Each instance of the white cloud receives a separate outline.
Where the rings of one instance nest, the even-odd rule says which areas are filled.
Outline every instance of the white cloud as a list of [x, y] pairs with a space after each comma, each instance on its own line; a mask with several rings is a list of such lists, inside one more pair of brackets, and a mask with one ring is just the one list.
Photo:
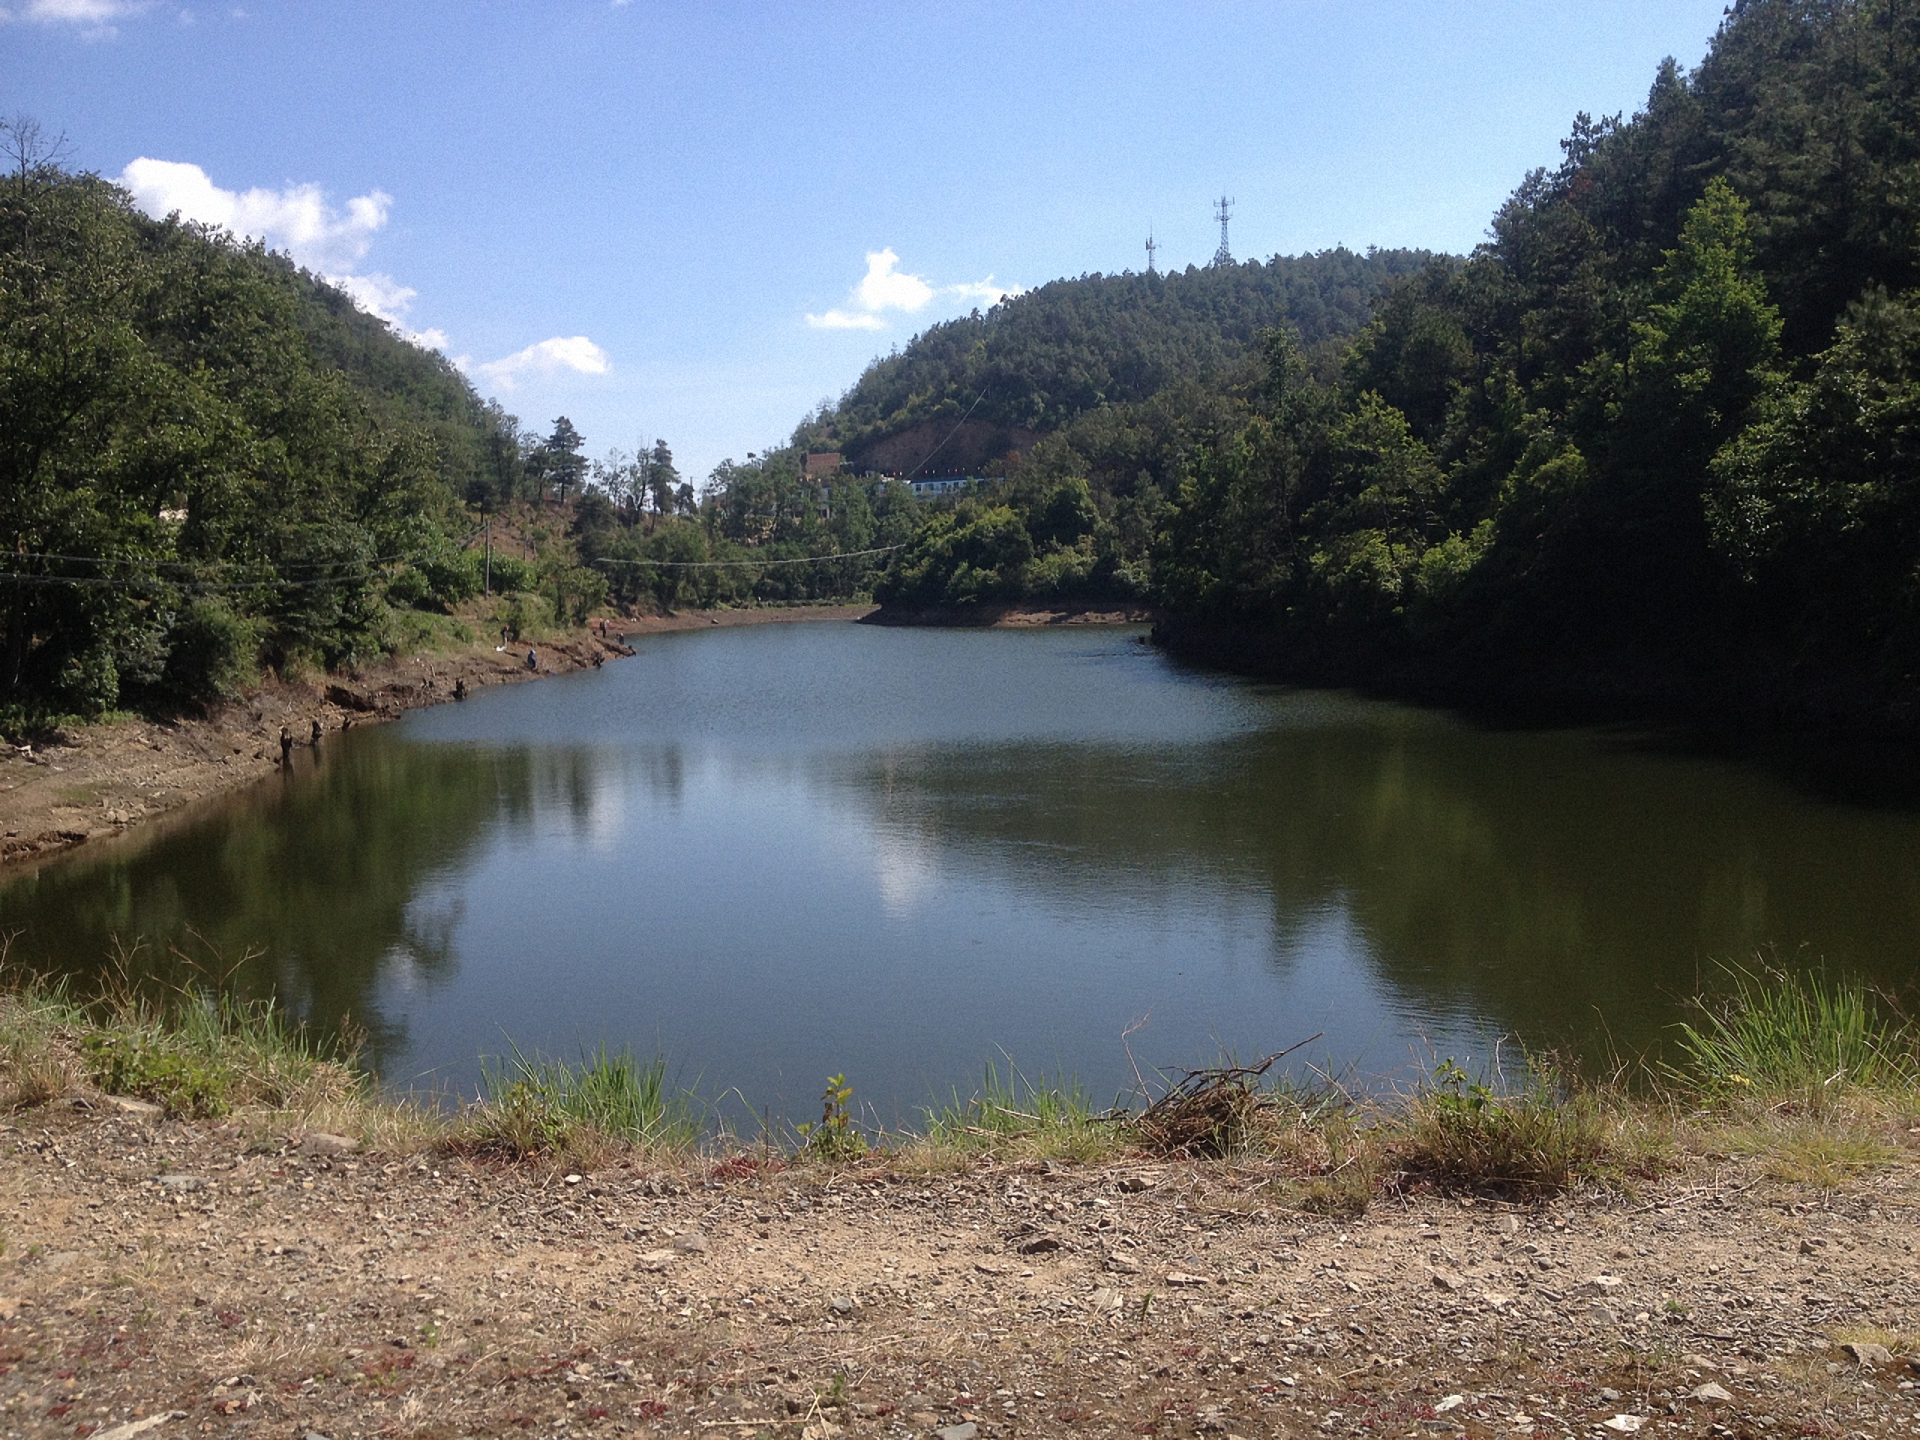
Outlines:
[[920, 276], [899, 270], [899, 257], [889, 246], [878, 252], [866, 252], [867, 273], [850, 294], [847, 307], [830, 309], [822, 314], [806, 314], [807, 325], [819, 329], [883, 329], [888, 323], [884, 316], [887, 311], [919, 312], [938, 296], [982, 300], [991, 305], [1022, 291], [997, 286], [990, 275], [986, 280], [936, 287]]
[[921, 277], [898, 271], [899, 257], [888, 247], [881, 251], [867, 253], [868, 271], [853, 293], [853, 303], [872, 313], [894, 308], [911, 312], [921, 309], [933, 298], [934, 290]]
[[982, 282], [961, 283], [946, 287], [944, 293], [958, 297], [985, 301], [991, 307], [1008, 298], [1016, 297], [1025, 292], [1019, 287], [1010, 288], [997, 286], [990, 275]]
[[256, 188], [240, 192], [220, 188], [199, 165], [140, 157], [128, 165], [118, 179], [142, 210], [158, 219], [173, 212], [285, 250], [301, 263], [317, 270], [342, 269], [366, 255], [375, 233], [386, 225], [393, 197], [377, 189], [347, 200], [344, 211], [333, 208], [318, 184], [291, 185], [282, 190]]
[[[515, 390], [521, 377], [528, 375], [550, 376], [564, 370], [591, 375], [605, 374], [610, 368], [610, 355], [584, 335], [549, 338], [499, 360], [472, 366], [472, 370], [504, 390]], [[460, 357], [464, 369], [466, 357]]]
[[809, 325], [815, 328], [828, 329], [885, 329], [886, 321], [879, 316], [871, 313], [850, 311], [836, 308], [819, 315], [808, 314], [806, 318]]
[[114, 21], [136, 15], [149, 8], [150, 0], [29, 0], [24, 8], [17, 10], [0, 8], [0, 23], [17, 19], [49, 25], [70, 25], [76, 27], [84, 40], [111, 39], [118, 33]]

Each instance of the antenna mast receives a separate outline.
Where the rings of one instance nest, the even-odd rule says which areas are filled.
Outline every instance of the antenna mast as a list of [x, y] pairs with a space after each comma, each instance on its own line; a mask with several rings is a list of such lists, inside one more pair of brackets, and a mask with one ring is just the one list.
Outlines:
[[1230, 251], [1228, 240], [1228, 227], [1230, 210], [1234, 202], [1232, 198], [1223, 195], [1216, 204], [1216, 218], [1220, 226], [1221, 235], [1219, 247], [1211, 263], [1216, 267], [1234, 264]]
[[1149, 235], [1144, 242], [1147, 255], [1147, 272], [1151, 274], [1155, 273], [1155, 258], [1158, 247], [1150, 231]]

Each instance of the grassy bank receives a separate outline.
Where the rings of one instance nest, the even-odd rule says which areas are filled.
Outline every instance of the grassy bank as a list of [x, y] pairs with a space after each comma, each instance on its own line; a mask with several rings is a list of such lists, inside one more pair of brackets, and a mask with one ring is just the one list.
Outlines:
[[1401, 1094], [1365, 1096], [1283, 1080], [1273, 1062], [1190, 1071], [1105, 1109], [1074, 1081], [989, 1065], [978, 1088], [927, 1110], [915, 1128], [877, 1133], [858, 1124], [853, 1087], [838, 1075], [827, 1081], [819, 1119], [747, 1138], [714, 1124], [708, 1106], [669, 1082], [664, 1062], [601, 1051], [572, 1062], [517, 1053], [486, 1066], [481, 1095], [453, 1107], [385, 1093], [359, 1064], [351, 1042], [318, 1040], [272, 1003], [237, 999], [210, 985], [153, 995], [123, 984], [91, 993], [13, 973], [0, 990], [0, 1106], [17, 1112], [60, 1099], [153, 1106], [182, 1119], [225, 1119], [268, 1139], [325, 1130], [383, 1152], [468, 1154], [552, 1168], [589, 1168], [621, 1157], [689, 1167], [718, 1163], [806, 1169], [878, 1164], [917, 1172], [959, 1168], [979, 1161], [1091, 1163], [1133, 1157], [1219, 1162], [1253, 1174], [1276, 1199], [1310, 1210], [1355, 1214], [1383, 1197], [1423, 1190], [1535, 1200], [1582, 1188], [1630, 1189], [1695, 1156], [1742, 1157], [1778, 1180], [1835, 1186], [1898, 1160], [1920, 1118], [1920, 1029], [1884, 998], [1852, 982], [1755, 970], [1732, 972], [1725, 992], [1699, 1001], [1676, 1032], [1673, 1061], [1624, 1068], [1600, 1084], [1542, 1054], [1500, 1069], [1475, 1071], [1451, 1060]]

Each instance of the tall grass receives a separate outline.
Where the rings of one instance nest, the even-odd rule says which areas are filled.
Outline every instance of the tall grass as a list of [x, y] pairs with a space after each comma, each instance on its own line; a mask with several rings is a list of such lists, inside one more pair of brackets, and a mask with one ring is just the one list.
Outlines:
[[997, 1062], [987, 1063], [979, 1090], [964, 1098], [954, 1089], [948, 1103], [925, 1110], [924, 1144], [955, 1151], [1018, 1154], [1038, 1158], [1092, 1160], [1114, 1153], [1124, 1138], [1114, 1123], [1115, 1112], [1098, 1109], [1089, 1092], [1076, 1080], [1063, 1076], [1051, 1080], [1043, 1073], [1031, 1080], [1009, 1061], [1004, 1077]]
[[219, 1117], [241, 1107], [306, 1108], [360, 1096], [368, 1087], [349, 1040], [319, 1038], [271, 1000], [249, 1000], [211, 982], [151, 990], [127, 983], [123, 974], [91, 992], [7, 968], [0, 950], [0, 1101], [13, 1108], [40, 1103], [83, 1086], [160, 1104], [171, 1114], [195, 1118]]
[[450, 1140], [454, 1146], [522, 1158], [544, 1154], [589, 1156], [622, 1145], [658, 1150], [687, 1150], [699, 1140], [703, 1119], [689, 1094], [669, 1087], [663, 1057], [641, 1064], [628, 1052], [611, 1053], [603, 1046], [574, 1063], [524, 1055], [515, 1048], [507, 1060], [483, 1065], [483, 1097], [457, 1123]]
[[1888, 1013], [1882, 1002], [1862, 982], [1809, 974], [1730, 967], [1731, 988], [1722, 998], [1696, 1000], [1697, 1020], [1678, 1026], [1683, 1061], [1674, 1078], [1715, 1098], [1743, 1095], [1766, 1099], [1793, 1099], [1817, 1105], [1850, 1089], [1888, 1091], [1912, 1088], [1920, 1077], [1920, 1046], [1911, 1024]]

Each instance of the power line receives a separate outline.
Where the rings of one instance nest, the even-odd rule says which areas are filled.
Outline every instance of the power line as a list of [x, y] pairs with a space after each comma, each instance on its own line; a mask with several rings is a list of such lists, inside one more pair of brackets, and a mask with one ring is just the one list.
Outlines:
[[595, 565], [653, 566], [663, 568], [763, 568], [786, 565], [822, 563], [889, 553], [906, 547], [905, 543], [822, 556], [776, 558], [767, 560], [732, 560], [687, 562], [601, 557], [588, 562]]

